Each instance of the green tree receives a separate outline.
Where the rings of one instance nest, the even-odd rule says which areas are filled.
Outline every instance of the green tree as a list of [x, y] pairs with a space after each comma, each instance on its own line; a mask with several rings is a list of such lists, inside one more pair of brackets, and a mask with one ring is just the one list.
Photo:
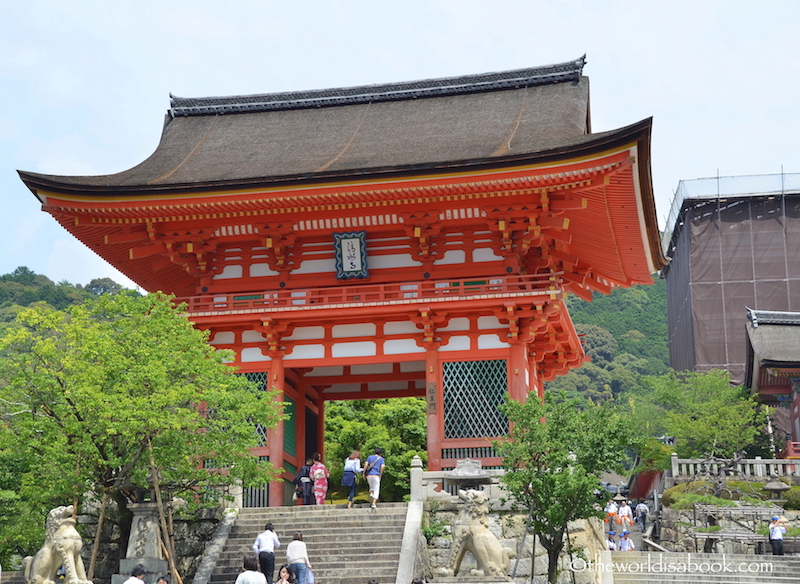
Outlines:
[[[766, 421], [767, 409], [761, 406], [750, 396], [745, 388], [731, 385], [729, 373], [718, 370], [705, 373], [675, 372], [647, 379], [653, 393], [631, 400], [636, 412], [634, 416], [641, 431], [647, 435], [668, 435], [676, 438], [675, 450], [681, 457], [711, 457], [730, 458], [736, 453], [754, 446], [761, 435]], [[648, 427], [641, 427], [644, 420], [648, 420]]]
[[104, 293], [113, 294], [119, 293], [124, 288], [113, 280], [107, 277], [105, 278], [96, 278], [92, 280], [85, 286], [85, 290], [96, 296]]
[[58, 309], [63, 309], [71, 305], [85, 301], [91, 294], [79, 286], [74, 286], [68, 282], [61, 282], [57, 284], [45, 276], [37, 274], [28, 268], [23, 266], [10, 273], [0, 276], [0, 308], [12, 307], [16, 305], [23, 306], [29, 306], [34, 303], [44, 302]]
[[615, 340], [619, 352], [631, 354], [646, 361], [646, 368], [640, 373], [650, 375], [659, 375], [667, 372], [669, 363], [667, 333], [666, 280], [656, 279], [653, 285], [639, 286], [628, 288], [616, 288], [608, 295], [595, 293], [592, 302], [588, 303], [572, 295], [567, 298], [568, 311], [578, 330], [580, 324], [589, 324], [598, 326], [610, 332]]
[[627, 449], [635, 446], [636, 442], [628, 428], [609, 406], [589, 404], [584, 400], [569, 400], [547, 393], [542, 403], [533, 392], [524, 404], [511, 400], [500, 406], [510, 420], [512, 431], [494, 445], [502, 458], [506, 473], [502, 479], [515, 507], [529, 512], [533, 528], [548, 556], [548, 582], [557, 582], [558, 559], [564, 547], [568, 522], [602, 515], [596, 494], [602, 473], [618, 469]]
[[415, 454], [427, 462], [426, 404], [424, 398], [394, 398], [384, 399], [333, 402], [326, 409], [326, 441], [325, 448], [327, 464], [332, 471], [332, 484], [338, 484], [341, 477], [344, 459], [354, 450], [362, 451], [362, 462], [377, 447], [383, 447], [386, 467], [381, 484], [381, 496], [384, 500], [401, 501], [410, 494], [409, 470]]
[[[114, 296], [106, 294], [61, 312], [41, 306], [22, 310], [0, 339], [0, 463], [9, 473], [12, 465], [16, 482], [10, 487], [31, 504], [44, 506], [106, 495], [116, 502], [122, 535], [120, 549], [125, 551], [131, 524], [127, 506], [138, 490], [149, 487], [154, 468], [164, 489], [196, 504], [207, 494], [219, 499], [219, 489], [238, 482], [248, 485], [262, 484], [275, 476], [271, 467], [250, 454], [249, 448], [257, 445], [254, 423], [273, 427], [282, 415], [271, 392], [262, 392], [223, 362], [228, 352], [216, 351], [206, 343], [206, 333], [196, 330], [169, 298], [160, 294], [143, 296], [125, 291]], [[12, 521], [0, 525], [0, 542], [20, 526]], [[31, 552], [19, 541], [15, 552]], [[17, 520], [30, 522], [30, 515]]]

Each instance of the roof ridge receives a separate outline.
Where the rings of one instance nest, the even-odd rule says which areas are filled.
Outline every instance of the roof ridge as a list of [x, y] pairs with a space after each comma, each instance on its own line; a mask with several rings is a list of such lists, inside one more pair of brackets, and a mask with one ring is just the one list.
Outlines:
[[747, 306], [747, 317], [752, 322], [754, 329], [760, 325], [767, 324], [794, 325], [800, 325], [800, 312], [792, 311], [782, 311], [762, 310], [752, 309]]
[[414, 81], [350, 87], [239, 96], [192, 98], [178, 97], [170, 94], [170, 112], [171, 117], [186, 116], [197, 116], [325, 107], [363, 103], [408, 100], [419, 98], [487, 92], [515, 88], [552, 84], [578, 80], [586, 62], [586, 54], [578, 59], [562, 63], [531, 68], [479, 74]]

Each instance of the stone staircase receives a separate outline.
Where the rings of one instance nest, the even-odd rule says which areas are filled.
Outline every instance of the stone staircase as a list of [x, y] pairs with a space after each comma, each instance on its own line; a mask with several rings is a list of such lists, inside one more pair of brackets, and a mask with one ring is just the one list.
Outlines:
[[296, 531], [302, 532], [314, 572], [317, 584], [349, 584], [355, 580], [365, 582], [373, 577], [382, 584], [394, 582], [397, 574], [407, 506], [402, 503], [384, 503], [374, 510], [367, 505], [347, 509], [342, 505], [308, 506], [243, 509], [236, 520], [223, 550], [212, 573], [210, 584], [233, 584], [240, 571], [243, 553], [252, 550], [252, 544], [267, 522], [272, 522], [282, 544], [275, 554], [276, 569], [286, 561], [285, 549]]
[[5, 569], [2, 573], [2, 584], [25, 584], [24, 575], [22, 571], [5, 571]]
[[612, 570], [614, 584], [714, 584], [718, 583], [731, 584], [767, 583], [782, 584], [800, 584], [800, 557], [790, 556], [684, 553], [634, 552], [611, 552], [611, 566], [603, 566], [604, 571]]

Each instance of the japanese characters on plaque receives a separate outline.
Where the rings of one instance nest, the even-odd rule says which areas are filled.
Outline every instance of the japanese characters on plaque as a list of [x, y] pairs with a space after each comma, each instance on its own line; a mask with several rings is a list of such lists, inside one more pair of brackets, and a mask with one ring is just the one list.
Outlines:
[[334, 233], [336, 272], [337, 279], [360, 278], [364, 278], [368, 277], [366, 246], [366, 231], [358, 232]]
[[437, 405], [436, 394], [437, 394], [435, 382], [429, 382], [427, 385], [427, 394], [426, 398], [427, 402], [427, 409], [428, 413], [436, 413], [437, 409]]

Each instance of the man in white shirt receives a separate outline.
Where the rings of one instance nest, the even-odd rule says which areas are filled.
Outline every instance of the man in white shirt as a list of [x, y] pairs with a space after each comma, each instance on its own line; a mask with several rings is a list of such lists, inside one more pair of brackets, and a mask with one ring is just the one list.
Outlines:
[[787, 530], [778, 516], [773, 516], [772, 521], [769, 526], [769, 536], [772, 549], [773, 555], [784, 555], [783, 544], [783, 538]]
[[622, 536], [617, 545], [618, 551], [634, 551], [635, 548], [634, 543], [630, 538], [628, 529], [622, 532]]
[[138, 564], [131, 570], [131, 576], [123, 584], [142, 584], [142, 582], [146, 573], [146, 568], [142, 564]]
[[628, 529], [632, 527], [633, 520], [633, 516], [632, 511], [627, 501], [623, 501], [618, 510], [618, 517], [617, 521], [624, 529]]
[[275, 550], [280, 547], [280, 542], [276, 534], [272, 523], [267, 523], [264, 528], [264, 531], [258, 535], [253, 545], [253, 550], [258, 556], [259, 565], [262, 572], [266, 578], [267, 584], [272, 584], [275, 564], [274, 557]]

